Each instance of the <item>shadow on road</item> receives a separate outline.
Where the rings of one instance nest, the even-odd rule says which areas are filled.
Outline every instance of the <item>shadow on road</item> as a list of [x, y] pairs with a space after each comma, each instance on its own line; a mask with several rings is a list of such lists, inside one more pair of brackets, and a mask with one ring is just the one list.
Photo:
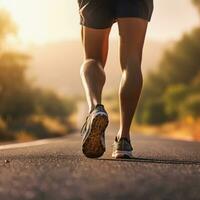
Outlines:
[[161, 159], [145, 158], [141, 158], [125, 159], [107, 159], [101, 158], [103, 159], [98, 159], [96, 160], [112, 161], [117, 162], [115, 161], [120, 162], [118, 161], [127, 162], [133, 162], [150, 163], [156, 163], [169, 164], [173, 164], [178, 165], [176, 164], [185, 165], [200, 165], [200, 161], [196, 161], [180, 160], [173, 160]]

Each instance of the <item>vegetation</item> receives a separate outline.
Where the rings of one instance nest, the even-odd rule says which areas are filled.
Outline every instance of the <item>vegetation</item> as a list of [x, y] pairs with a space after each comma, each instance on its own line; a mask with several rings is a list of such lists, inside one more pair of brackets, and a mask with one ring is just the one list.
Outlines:
[[1, 9], [0, 12], [0, 49], [2, 49], [4, 44], [5, 44], [6, 40], [7, 37], [11, 34], [16, 34], [17, 32], [17, 28], [15, 24], [13, 22], [10, 16], [6, 11]]
[[0, 10], [0, 60], [0, 140], [12, 140], [16, 139], [21, 140], [28, 140], [38, 138], [42, 138], [59, 136], [67, 133], [71, 127], [68, 120], [69, 116], [75, 111], [75, 102], [67, 98], [58, 96], [55, 92], [43, 90], [35, 87], [32, 84], [26, 77], [26, 70], [28, 66], [28, 63], [31, 58], [27, 55], [16, 52], [5, 51], [6, 40], [9, 35], [16, 33], [16, 27], [9, 16], [5, 11]]
[[192, 0], [192, 1], [197, 8], [200, 13], [200, 0]]
[[[140, 104], [138, 109], [136, 118], [137, 122], [147, 124], [159, 124], [164, 123], [168, 121], [176, 121], [190, 116], [194, 118], [200, 118], [200, 111], [199, 107], [200, 101], [200, 59], [199, 55], [200, 49], [200, 27], [197, 27], [188, 34], [184, 34], [180, 40], [174, 44], [174, 46], [166, 51], [158, 67], [153, 71], [149, 74], [145, 82], [143, 93]], [[193, 0], [194, 3], [200, 11], [200, 0]]]

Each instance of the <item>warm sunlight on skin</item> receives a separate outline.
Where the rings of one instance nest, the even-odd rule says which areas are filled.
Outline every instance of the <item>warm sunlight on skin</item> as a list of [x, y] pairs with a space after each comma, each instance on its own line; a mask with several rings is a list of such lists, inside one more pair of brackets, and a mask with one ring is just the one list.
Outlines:
[[[79, 22], [78, 7], [77, 0], [0, 0], [0, 6], [8, 10], [13, 18], [17, 24], [19, 29], [19, 37], [22, 42], [26, 44], [32, 43], [35, 44], [43, 44], [48, 42], [52, 42], [70, 39], [80, 39], [80, 29]], [[158, 0], [154, 0], [154, 13], [150, 24], [150, 28], [148, 29], [147, 38], [158, 40], [169, 40], [176, 39], [181, 36], [183, 32], [191, 29], [191, 28], [199, 23], [197, 14], [190, 2], [190, 0], [172, 0], [166, 1]], [[117, 30], [116, 25], [110, 37], [117, 37]]]

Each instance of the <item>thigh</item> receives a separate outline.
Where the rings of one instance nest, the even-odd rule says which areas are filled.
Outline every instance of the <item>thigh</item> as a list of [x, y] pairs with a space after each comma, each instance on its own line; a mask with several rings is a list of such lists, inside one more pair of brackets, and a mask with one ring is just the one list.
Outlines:
[[110, 30], [110, 28], [102, 29], [95, 29], [82, 26], [81, 30], [82, 34], [82, 42], [84, 50], [85, 59], [93, 59], [98, 61], [104, 68], [107, 59], [109, 38]]
[[117, 18], [119, 30], [120, 40], [120, 58], [122, 70], [128, 65], [128, 62], [131, 62], [131, 64], [135, 64], [134, 63], [138, 66], [141, 64], [142, 54], [143, 47], [147, 28], [148, 22], [149, 21], [139, 18]]

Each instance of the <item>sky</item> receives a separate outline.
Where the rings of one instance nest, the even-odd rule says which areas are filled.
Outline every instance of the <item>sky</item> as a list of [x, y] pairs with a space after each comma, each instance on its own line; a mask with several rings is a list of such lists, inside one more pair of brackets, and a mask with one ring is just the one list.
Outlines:
[[[79, 39], [80, 37], [79, 17], [77, 0], [0, 0], [0, 7], [8, 10], [18, 26], [19, 32], [18, 36], [21, 42], [28, 44], [30, 43], [35, 44], [41, 44], [65, 40]], [[179, 38], [184, 32], [188, 31], [199, 23], [199, 17], [195, 9], [190, 2], [190, 0], [154, 0], [154, 10], [152, 18], [148, 28], [147, 37], [151, 39], [164, 41], [169, 40], [173, 40]], [[117, 26], [114, 25], [111, 37], [117, 37]]]

